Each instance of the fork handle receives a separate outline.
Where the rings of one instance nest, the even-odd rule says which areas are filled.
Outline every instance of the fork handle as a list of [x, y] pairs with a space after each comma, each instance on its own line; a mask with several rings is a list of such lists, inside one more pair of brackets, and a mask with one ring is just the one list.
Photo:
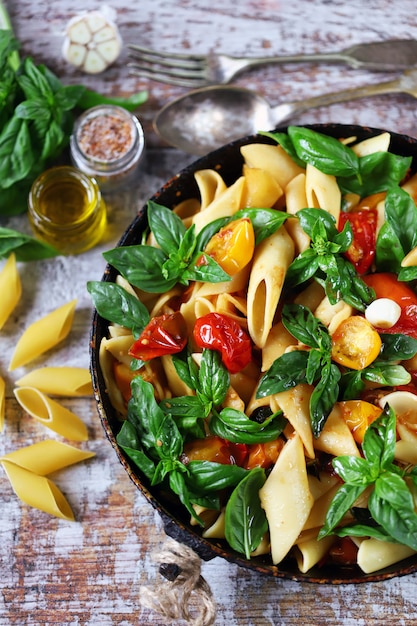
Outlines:
[[300, 101], [288, 102], [272, 107], [270, 112], [272, 124], [276, 125], [286, 120], [296, 114], [311, 109], [349, 101], [371, 96], [396, 93], [412, 93], [407, 84], [407, 76], [403, 75], [398, 79], [386, 82], [355, 88], [343, 90], [310, 98]]
[[262, 65], [320, 62], [343, 64], [355, 69], [361, 69], [377, 71], [400, 71], [416, 65], [417, 59], [417, 41], [400, 39], [358, 44], [341, 51], [325, 53], [302, 54], [282, 56], [250, 58], [229, 57], [230, 69], [234, 76], [247, 69]]

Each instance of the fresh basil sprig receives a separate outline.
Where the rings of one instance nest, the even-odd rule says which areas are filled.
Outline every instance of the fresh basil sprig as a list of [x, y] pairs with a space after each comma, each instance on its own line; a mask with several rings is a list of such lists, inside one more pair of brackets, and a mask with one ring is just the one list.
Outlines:
[[260, 133], [270, 137], [279, 143], [286, 152], [301, 166], [311, 164], [323, 173], [336, 176], [338, 185], [343, 193], [354, 193], [364, 197], [381, 191], [385, 191], [398, 184], [403, 180], [411, 164], [411, 157], [404, 157], [387, 152], [378, 152], [358, 157], [352, 148], [335, 138], [304, 127], [289, 126], [286, 133]]
[[313, 433], [315, 437], [319, 436], [339, 394], [340, 369], [331, 360], [331, 351], [332, 345], [331, 338], [326, 327], [316, 318], [306, 306], [294, 304], [287, 304], [283, 306], [282, 321], [286, 329], [297, 339], [310, 348], [310, 350], [301, 350], [285, 353], [275, 361], [261, 379], [256, 394], [258, 398], [281, 392], [296, 386], [301, 383], [314, 384], [315, 387], [310, 399], [310, 417]]
[[336, 528], [346, 514], [353, 506], [358, 497], [368, 488], [372, 488], [368, 501], [368, 510], [377, 526], [373, 524], [361, 524], [359, 529], [355, 526], [344, 526], [341, 532], [344, 536], [374, 536], [377, 532], [378, 538], [401, 543], [417, 551], [417, 513], [415, 512], [414, 499], [405, 479], [409, 476], [415, 484], [417, 475], [415, 467], [411, 469], [402, 469], [394, 463], [396, 436], [396, 420], [394, 411], [387, 405], [381, 415], [366, 429], [362, 447], [364, 457], [340, 456], [333, 459], [333, 467], [344, 483], [336, 493], [327, 512], [324, 525], [317, 536], [320, 539], [332, 533], [340, 534]]
[[255, 443], [263, 443], [276, 440], [282, 432], [287, 424], [287, 420], [282, 416], [282, 412], [274, 413], [262, 423], [251, 420], [245, 413], [236, 409], [230, 408], [225, 408], [218, 412], [214, 410], [209, 423], [209, 428], [212, 433], [234, 443], [250, 444]]
[[393, 187], [388, 192], [385, 199], [385, 221], [378, 234], [376, 245], [376, 265], [378, 271], [388, 271], [397, 273], [399, 280], [409, 281], [417, 279], [417, 267], [400, 267], [404, 256], [417, 246], [417, 208], [411, 196], [404, 190], [399, 187]]
[[337, 229], [335, 219], [326, 210], [312, 208], [298, 210], [297, 216], [301, 226], [311, 239], [311, 246], [302, 252], [293, 260], [288, 269], [285, 280], [288, 287], [293, 287], [314, 278], [322, 284], [331, 304], [335, 303], [342, 299], [358, 310], [364, 310], [367, 304], [371, 302], [374, 296], [373, 290], [369, 288], [359, 276], [351, 263], [342, 255], [347, 251], [353, 240], [353, 233], [350, 225], [347, 221], [341, 233]]
[[32, 261], [55, 257], [61, 253], [50, 245], [32, 237], [8, 228], [0, 227], [0, 258], [7, 258], [13, 251], [17, 261]]
[[180, 218], [173, 211], [150, 200], [148, 204], [148, 218], [149, 226], [159, 247], [141, 244], [132, 246], [124, 246], [105, 252], [104, 256], [108, 263], [114, 267], [133, 285], [147, 292], [154, 293], [161, 293], [170, 289], [177, 283], [188, 285], [189, 281], [199, 281], [215, 283], [229, 280], [230, 276], [208, 255], [196, 247], [197, 239], [194, 226], [187, 229]]

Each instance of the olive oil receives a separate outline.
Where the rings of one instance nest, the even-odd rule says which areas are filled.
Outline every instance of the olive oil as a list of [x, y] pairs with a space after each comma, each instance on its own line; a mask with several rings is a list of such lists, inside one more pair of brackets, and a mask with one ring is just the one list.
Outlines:
[[73, 254], [82, 252], [92, 247], [102, 238], [106, 225], [106, 208], [96, 181], [77, 169], [69, 166], [62, 166], [49, 169], [39, 176], [33, 184], [29, 196], [28, 208], [29, 212], [29, 220], [35, 235], [52, 245], [64, 254]]

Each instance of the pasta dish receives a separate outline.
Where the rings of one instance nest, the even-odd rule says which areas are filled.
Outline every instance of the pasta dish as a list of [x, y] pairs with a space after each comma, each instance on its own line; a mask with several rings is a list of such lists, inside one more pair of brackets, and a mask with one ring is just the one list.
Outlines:
[[285, 559], [295, 559], [301, 573], [323, 563], [360, 568], [370, 574], [417, 552], [417, 297], [414, 287], [417, 275], [417, 176], [411, 173], [411, 158], [390, 153], [390, 134], [383, 132], [359, 143], [354, 136], [339, 140], [304, 127], [289, 126], [287, 133], [265, 133], [271, 142], [242, 145], [243, 170], [233, 183], [227, 184], [215, 168], [195, 172], [198, 197], [181, 201], [172, 209], [150, 200], [147, 207], [148, 228], [140, 244], [118, 247], [103, 254], [117, 273], [116, 282], [92, 281], [87, 285], [98, 314], [109, 323], [107, 336], [101, 340], [99, 359], [108, 395], [121, 420], [117, 443], [151, 485], [160, 485], [174, 494], [206, 539], [222, 539], [246, 558], [268, 554], [278, 568]]

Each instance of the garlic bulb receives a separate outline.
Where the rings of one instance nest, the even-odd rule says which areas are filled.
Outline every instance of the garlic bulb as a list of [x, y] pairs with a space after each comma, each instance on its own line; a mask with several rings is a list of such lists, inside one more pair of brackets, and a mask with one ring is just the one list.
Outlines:
[[99, 10], [83, 13], [72, 18], [68, 23], [66, 29], [66, 35], [62, 50], [64, 58], [71, 64], [88, 73], [94, 74], [102, 72], [116, 60], [121, 52], [122, 42], [117, 26], [113, 18], [115, 12], [109, 7], [104, 7]]

